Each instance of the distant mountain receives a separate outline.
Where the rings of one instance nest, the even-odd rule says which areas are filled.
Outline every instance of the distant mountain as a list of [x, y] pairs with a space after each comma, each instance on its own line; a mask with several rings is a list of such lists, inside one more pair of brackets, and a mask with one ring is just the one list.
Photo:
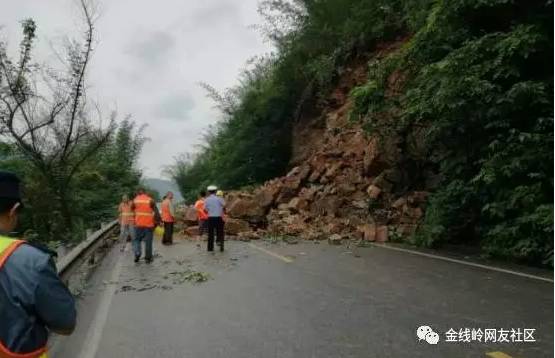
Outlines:
[[154, 190], [158, 192], [161, 199], [168, 191], [172, 191], [174, 194], [174, 202], [179, 202], [183, 200], [183, 198], [176, 184], [172, 181], [163, 179], [155, 178], [147, 178], [143, 180], [145, 185]]

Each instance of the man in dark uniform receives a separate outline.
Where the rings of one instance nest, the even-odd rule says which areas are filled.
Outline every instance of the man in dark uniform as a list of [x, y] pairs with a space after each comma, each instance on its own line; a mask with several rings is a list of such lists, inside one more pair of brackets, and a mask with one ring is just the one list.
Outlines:
[[225, 200], [222, 198], [216, 195], [218, 188], [213, 185], [206, 187], [209, 195], [204, 202], [208, 217], [208, 244], [207, 251], [214, 251], [214, 234], [216, 234], [217, 242], [220, 247], [220, 251], [224, 251], [224, 223], [223, 218], [225, 211]]
[[13, 239], [7, 236], [16, 228], [19, 212], [22, 208], [19, 179], [13, 174], [0, 171], [0, 357], [19, 357], [24, 354], [26, 358], [46, 358], [46, 345], [50, 331], [67, 336], [73, 332], [76, 322], [76, 312], [74, 298], [58, 276], [55, 265], [49, 253], [24, 241]]

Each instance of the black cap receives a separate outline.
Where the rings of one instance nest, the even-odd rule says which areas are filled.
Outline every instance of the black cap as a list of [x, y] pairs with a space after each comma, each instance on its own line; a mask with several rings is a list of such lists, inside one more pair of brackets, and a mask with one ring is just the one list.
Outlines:
[[14, 174], [10, 172], [0, 171], [0, 198], [13, 199], [17, 200], [21, 200], [20, 179]]

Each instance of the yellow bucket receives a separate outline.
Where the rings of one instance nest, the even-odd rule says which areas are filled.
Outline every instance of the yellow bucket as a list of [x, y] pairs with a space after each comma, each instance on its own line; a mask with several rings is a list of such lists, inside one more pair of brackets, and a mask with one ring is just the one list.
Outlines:
[[154, 233], [155, 237], [160, 238], [162, 238], [164, 234], [164, 228], [159, 226], [157, 226], [154, 231]]

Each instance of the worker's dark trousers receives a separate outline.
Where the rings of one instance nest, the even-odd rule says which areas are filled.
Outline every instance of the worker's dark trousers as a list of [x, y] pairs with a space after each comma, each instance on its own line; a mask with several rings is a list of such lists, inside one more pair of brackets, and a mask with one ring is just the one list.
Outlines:
[[164, 232], [162, 240], [162, 243], [167, 245], [171, 245], [173, 242], [173, 233], [174, 223], [172, 222], [164, 222]]
[[224, 247], [224, 223], [222, 217], [209, 217], [208, 220], [208, 251], [214, 251], [214, 235], [216, 235], [218, 244], [220, 245], [220, 250], [223, 251]]
[[135, 236], [132, 243], [133, 245], [134, 253], [136, 257], [141, 257], [141, 241], [145, 241], [145, 260], [151, 260], [153, 255], [152, 256], [152, 251], [153, 244], [152, 246], [153, 236], [153, 228], [141, 227], [135, 227]]

